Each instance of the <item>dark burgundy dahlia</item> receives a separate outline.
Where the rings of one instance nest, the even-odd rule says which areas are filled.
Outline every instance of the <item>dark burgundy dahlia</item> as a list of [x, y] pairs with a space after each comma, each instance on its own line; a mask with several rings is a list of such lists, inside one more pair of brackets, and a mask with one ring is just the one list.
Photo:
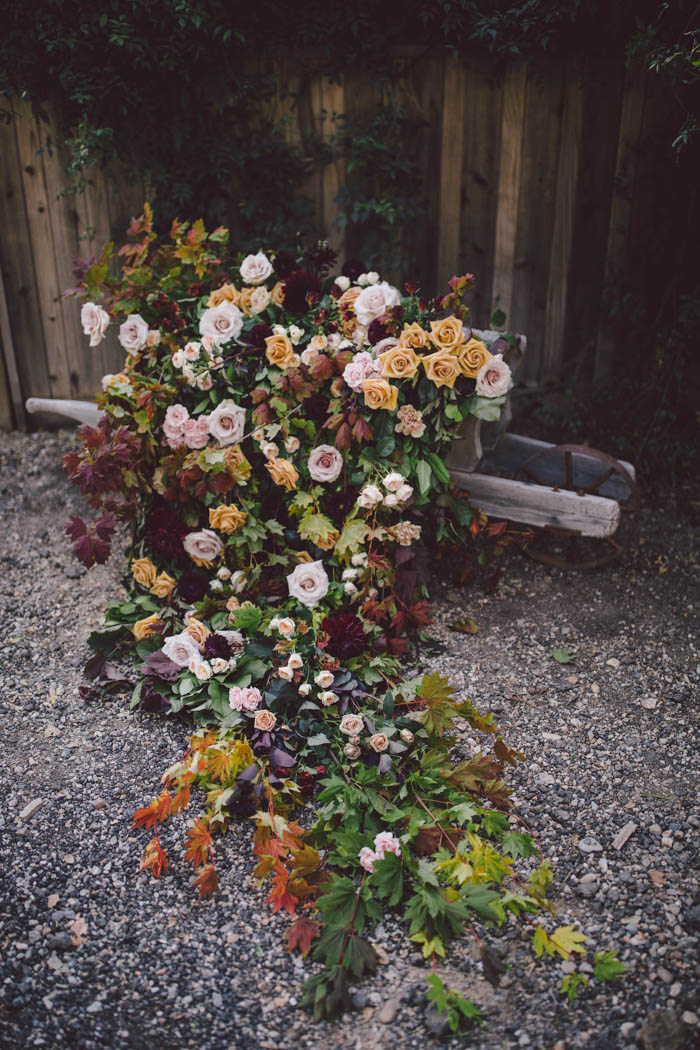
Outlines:
[[276, 254], [273, 261], [274, 271], [277, 277], [281, 279], [285, 279], [296, 269], [298, 264], [295, 255], [288, 251], [282, 250]]
[[353, 613], [339, 613], [325, 618], [321, 624], [322, 630], [329, 635], [329, 641], [325, 651], [340, 660], [348, 659], [361, 654], [366, 648], [365, 636], [361, 620]]
[[180, 597], [186, 602], [190, 604], [201, 600], [207, 592], [208, 586], [208, 577], [200, 573], [193, 571], [187, 571], [182, 573], [177, 585], [177, 591]]
[[175, 511], [164, 502], [158, 502], [146, 516], [144, 531], [144, 540], [158, 561], [180, 561], [183, 557], [182, 541], [189, 529]]
[[263, 323], [258, 323], [251, 328], [248, 334], [248, 339], [251, 345], [258, 349], [263, 349], [265, 345], [265, 339], [273, 335], [273, 331], [270, 325]]
[[366, 267], [360, 259], [350, 258], [346, 260], [341, 273], [352, 281], [356, 281], [360, 274], [366, 272]]
[[217, 658], [225, 660], [229, 660], [234, 654], [234, 648], [227, 638], [218, 633], [212, 633], [207, 638], [204, 644], [204, 654], [210, 658]]
[[290, 312], [299, 315], [307, 312], [309, 308], [306, 296], [311, 293], [318, 295], [321, 289], [318, 279], [315, 275], [307, 271], [298, 270], [291, 274], [284, 282], [284, 308]]

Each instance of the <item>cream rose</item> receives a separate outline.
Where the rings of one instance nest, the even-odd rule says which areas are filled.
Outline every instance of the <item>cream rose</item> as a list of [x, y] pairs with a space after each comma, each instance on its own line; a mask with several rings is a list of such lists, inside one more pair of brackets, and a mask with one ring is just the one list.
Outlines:
[[273, 266], [267, 258], [261, 251], [254, 255], [248, 255], [242, 262], [240, 268], [241, 279], [247, 284], [258, 285], [265, 281], [273, 272]]
[[201, 316], [199, 324], [199, 330], [202, 337], [211, 339], [212, 343], [218, 346], [239, 336], [242, 328], [243, 316], [240, 310], [230, 302], [226, 300], [215, 307], [207, 308]]
[[387, 749], [389, 743], [387, 735], [384, 733], [374, 733], [369, 739], [369, 745], [375, 752], [380, 753]]
[[243, 438], [245, 426], [246, 409], [238, 405], [231, 399], [224, 399], [209, 415], [209, 433], [223, 446], [238, 444]]
[[313, 480], [325, 483], [334, 482], [339, 476], [343, 467], [343, 456], [335, 447], [325, 444], [314, 447], [311, 452], [308, 459], [309, 474]]
[[132, 314], [127, 317], [126, 321], [121, 324], [119, 331], [119, 341], [122, 346], [129, 354], [133, 354], [137, 353], [145, 347], [149, 332], [148, 326], [144, 319], [138, 314]]
[[186, 630], [178, 634], [167, 637], [162, 647], [162, 651], [167, 658], [180, 667], [184, 667], [189, 666], [190, 660], [194, 657], [199, 657], [200, 650], [194, 638]]
[[276, 718], [275, 714], [267, 709], [258, 710], [255, 716], [254, 725], [255, 729], [265, 732], [270, 732], [276, 724]]
[[215, 532], [207, 529], [188, 533], [183, 540], [183, 547], [185, 551], [196, 564], [202, 566], [211, 566], [223, 549], [222, 542]]
[[362, 717], [355, 714], [347, 714], [342, 717], [339, 727], [341, 732], [351, 737], [357, 736], [362, 732], [364, 725]]
[[89, 302], [84, 304], [81, 310], [81, 322], [84, 333], [90, 336], [90, 341], [89, 345], [93, 347], [97, 346], [103, 339], [109, 323], [109, 314], [100, 306], [93, 302]]
[[363, 289], [357, 297], [354, 303], [355, 314], [359, 323], [366, 327], [374, 320], [389, 312], [393, 307], [400, 304], [400, 295], [398, 290], [386, 282], [381, 282]]
[[478, 395], [491, 398], [501, 396], [507, 393], [511, 384], [511, 370], [500, 355], [495, 355], [482, 366], [476, 377], [476, 391]]
[[322, 670], [315, 675], [314, 682], [320, 687], [326, 689], [332, 685], [334, 681], [334, 675], [328, 670]]
[[250, 299], [250, 305], [252, 312], [259, 315], [267, 308], [271, 300], [270, 292], [264, 286], [256, 289], [252, 292]]
[[314, 608], [327, 595], [329, 584], [329, 579], [321, 560], [297, 565], [293, 572], [287, 576], [288, 587], [290, 595], [309, 608]]

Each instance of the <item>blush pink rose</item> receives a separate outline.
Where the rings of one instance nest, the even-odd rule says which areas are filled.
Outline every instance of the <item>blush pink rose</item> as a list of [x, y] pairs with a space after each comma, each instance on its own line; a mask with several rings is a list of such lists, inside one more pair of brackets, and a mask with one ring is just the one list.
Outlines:
[[203, 339], [208, 339], [217, 346], [221, 344], [237, 338], [240, 334], [243, 322], [243, 316], [240, 310], [230, 302], [224, 301], [220, 305], [206, 309], [200, 318], [199, 329]]
[[326, 444], [322, 444], [315, 447], [311, 452], [308, 459], [308, 467], [311, 478], [316, 481], [327, 483], [335, 481], [341, 473], [343, 466], [343, 458], [341, 453], [334, 447]]
[[81, 310], [81, 322], [84, 333], [90, 336], [90, 341], [89, 345], [93, 347], [97, 346], [103, 339], [109, 323], [109, 314], [100, 306], [93, 302], [89, 302], [84, 304]]
[[209, 418], [206, 414], [193, 419], [188, 419], [185, 423], [183, 428], [184, 434], [184, 440], [188, 448], [193, 449], [200, 449], [206, 446], [209, 436]]
[[133, 354], [138, 352], [146, 346], [149, 333], [149, 329], [145, 320], [138, 314], [132, 314], [127, 317], [126, 321], [121, 324], [119, 331], [119, 341], [122, 346], [128, 353]]
[[395, 306], [400, 305], [400, 295], [397, 289], [386, 282], [381, 282], [364, 288], [354, 303], [354, 310], [359, 323], [366, 327], [370, 325], [372, 321], [381, 317], [387, 313]]
[[476, 377], [476, 394], [485, 397], [498, 397], [507, 393], [511, 384], [511, 371], [501, 355], [493, 355], [480, 369]]

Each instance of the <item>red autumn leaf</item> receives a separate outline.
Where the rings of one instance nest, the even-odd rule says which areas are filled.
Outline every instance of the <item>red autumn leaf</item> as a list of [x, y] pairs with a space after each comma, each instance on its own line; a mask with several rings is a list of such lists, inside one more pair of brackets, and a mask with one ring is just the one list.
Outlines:
[[172, 809], [172, 798], [169, 792], [165, 791], [156, 799], [151, 802], [148, 806], [138, 810], [134, 815], [133, 821], [135, 827], [143, 827], [148, 828], [153, 827], [156, 823], [165, 821], [171, 815]]
[[209, 895], [213, 895], [218, 888], [219, 884], [218, 876], [213, 865], [209, 864], [202, 867], [196, 877], [192, 880], [191, 885], [197, 887], [200, 900]]
[[349, 364], [353, 357], [353, 351], [346, 349], [337, 352], [334, 356], [333, 361], [337, 370], [341, 375], [348, 364]]
[[346, 450], [350, 448], [352, 444], [352, 430], [347, 422], [343, 422], [338, 429], [335, 438], [335, 445], [338, 450]]
[[168, 868], [168, 864], [166, 855], [161, 846], [157, 835], [149, 842], [144, 851], [140, 868], [141, 871], [150, 869], [151, 872], [156, 879], [160, 878], [161, 874], [167, 874]]
[[320, 925], [307, 917], [301, 916], [294, 921], [285, 934], [285, 939], [288, 951], [291, 953], [296, 950], [300, 951], [303, 956], [308, 955], [312, 941], [317, 938], [320, 932]]
[[190, 800], [190, 789], [189, 784], [187, 784], [179, 790], [172, 800], [171, 814], [174, 814], [180, 810], [188, 807]]
[[207, 862], [207, 855], [212, 845], [212, 837], [205, 822], [201, 818], [196, 820], [195, 824], [187, 831], [187, 839], [188, 847], [185, 856], [185, 860], [191, 860], [196, 869]]
[[352, 431], [354, 439], [359, 443], [363, 441], [371, 442], [374, 437], [372, 429], [369, 423], [361, 417], [359, 417], [354, 424]]
[[500, 536], [506, 531], [508, 522], [502, 521], [490, 524], [486, 527], [485, 531], [488, 536]]
[[469, 528], [469, 531], [472, 536], [477, 536], [480, 531], [480, 526], [477, 518], [474, 518]]
[[312, 375], [317, 381], [328, 379], [334, 373], [333, 364], [327, 355], [323, 354], [317, 354], [313, 359], [309, 367]]

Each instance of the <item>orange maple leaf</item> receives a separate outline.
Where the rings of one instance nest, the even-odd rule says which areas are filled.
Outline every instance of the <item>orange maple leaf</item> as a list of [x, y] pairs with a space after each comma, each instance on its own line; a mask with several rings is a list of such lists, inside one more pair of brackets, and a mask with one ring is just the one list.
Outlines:
[[195, 824], [188, 829], [187, 836], [188, 847], [185, 856], [185, 860], [191, 860], [196, 869], [207, 862], [207, 855], [212, 845], [212, 837], [205, 822], [201, 818], [196, 820]]
[[157, 835], [147, 845], [142, 856], [141, 871], [150, 869], [152, 874], [156, 879], [160, 878], [161, 874], [167, 874], [168, 868], [168, 864], [166, 855], [161, 846]]
[[302, 955], [306, 956], [314, 939], [318, 937], [320, 930], [320, 925], [316, 922], [306, 917], [302, 916], [294, 921], [285, 934], [285, 939], [289, 953], [299, 949]]
[[179, 790], [172, 800], [171, 814], [174, 814], [180, 810], [188, 807], [190, 800], [190, 792], [189, 783]]
[[272, 904], [275, 913], [284, 908], [290, 915], [294, 914], [299, 899], [291, 894], [288, 889], [289, 872], [281, 862], [277, 861], [275, 864], [275, 877], [272, 891], [264, 903]]
[[170, 815], [172, 811], [172, 798], [169, 792], [163, 791], [159, 797], [151, 802], [148, 806], [138, 810], [134, 815], [133, 821], [135, 827], [144, 827], [148, 828], [153, 827], [156, 823], [165, 821]]
[[213, 895], [219, 885], [218, 876], [213, 865], [209, 864], [201, 868], [196, 878], [192, 880], [191, 885], [198, 888], [200, 900], [209, 895]]

